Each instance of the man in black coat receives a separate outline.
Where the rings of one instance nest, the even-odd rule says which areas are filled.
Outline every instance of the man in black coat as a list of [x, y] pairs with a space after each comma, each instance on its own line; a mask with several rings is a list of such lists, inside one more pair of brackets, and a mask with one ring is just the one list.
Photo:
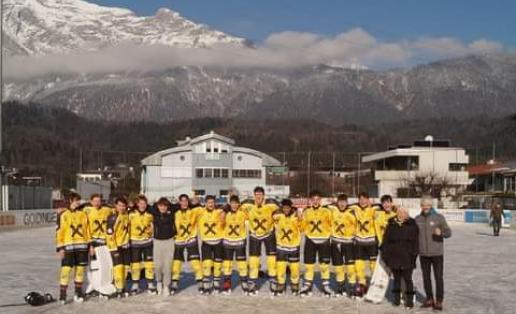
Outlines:
[[413, 271], [416, 266], [416, 260], [418, 253], [418, 227], [414, 219], [410, 218], [406, 210], [401, 208], [397, 212], [397, 216], [390, 219], [384, 235], [382, 247], [382, 258], [393, 273], [394, 279], [393, 289], [394, 299], [393, 303], [396, 307], [400, 305], [401, 282], [403, 278], [406, 287], [405, 296], [406, 301], [405, 305], [411, 309], [414, 305], [413, 301], [414, 297], [414, 289], [412, 277]]

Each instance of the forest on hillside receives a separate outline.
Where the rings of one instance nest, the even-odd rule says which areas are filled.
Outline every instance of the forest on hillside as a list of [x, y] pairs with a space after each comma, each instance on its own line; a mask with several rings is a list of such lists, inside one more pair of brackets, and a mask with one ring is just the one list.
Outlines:
[[115, 166], [119, 163], [133, 167], [135, 174], [126, 189], [138, 188], [139, 161], [146, 156], [159, 150], [175, 146], [177, 140], [202, 135], [212, 130], [235, 140], [238, 146], [248, 147], [269, 153], [293, 168], [306, 167], [306, 154], [311, 151], [311, 164], [313, 171], [328, 170], [337, 154], [337, 167], [349, 169], [357, 165], [358, 153], [381, 151], [391, 145], [408, 144], [429, 134], [438, 139], [450, 139], [453, 145], [467, 147], [471, 164], [481, 163], [492, 158], [494, 144], [496, 158], [516, 160], [516, 115], [498, 119], [473, 118], [465, 120], [451, 119], [433, 119], [422, 121], [408, 121], [400, 123], [382, 123], [363, 125], [330, 125], [310, 120], [293, 120], [283, 119], [267, 120], [206, 118], [171, 122], [142, 122], [94, 121], [83, 118], [67, 110], [14, 102], [6, 102], [2, 104], [3, 118], [3, 158], [7, 166], [16, 168], [24, 176], [42, 176], [46, 185], [62, 188], [74, 188], [76, 172]]

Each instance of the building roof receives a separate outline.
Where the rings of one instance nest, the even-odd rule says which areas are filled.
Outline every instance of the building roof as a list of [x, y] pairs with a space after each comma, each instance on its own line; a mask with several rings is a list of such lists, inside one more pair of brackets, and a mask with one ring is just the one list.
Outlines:
[[184, 152], [192, 152], [192, 145], [204, 141], [211, 139], [216, 139], [232, 146], [233, 153], [244, 153], [253, 155], [262, 159], [263, 166], [282, 166], [281, 162], [269, 155], [253, 149], [242, 147], [234, 146], [235, 142], [233, 139], [217, 134], [212, 131], [209, 133], [192, 139], [188, 137], [184, 140], [178, 141], [178, 146], [160, 151], [148, 156], [141, 161], [142, 165], [153, 165], [160, 166], [162, 157], [173, 153]]
[[501, 173], [503, 174], [516, 172], [516, 161], [512, 162], [498, 163], [486, 164], [474, 165], [467, 168], [470, 176], [481, 175], [496, 173]]
[[464, 150], [463, 148], [457, 147], [410, 147], [406, 148], [398, 148], [376, 153], [362, 157], [362, 162], [370, 162], [398, 156], [416, 156], [423, 152], [435, 151], [458, 150]]

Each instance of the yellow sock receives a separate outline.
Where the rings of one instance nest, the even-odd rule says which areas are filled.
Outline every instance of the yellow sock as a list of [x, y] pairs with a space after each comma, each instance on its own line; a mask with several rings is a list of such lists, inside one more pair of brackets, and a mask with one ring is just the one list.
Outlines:
[[210, 277], [212, 274], [213, 260], [209, 259], [207, 259], [202, 261], [203, 276], [206, 277]]
[[222, 262], [214, 262], [213, 265], [213, 276], [216, 277], [221, 277], [222, 273]]
[[260, 261], [259, 257], [255, 256], [250, 256], [249, 259], [249, 278], [253, 280], [258, 279], [260, 265]]
[[148, 280], [153, 280], [154, 278], [154, 265], [153, 261], [146, 261], [145, 263], [144, 261], [145, 274], [145, 278]]
[[77, 283], [83, 283], [84, 281], [85, 270], [85, 266], [76, 266], [75, 269], [75, 277], [74, 281]]
[[61, 286], [67, 286], [69, 282], [70, 273], [72, 269], [72, 267], [68, 266], [61, 266], [59, 282]]
[[120, 264], [119, 265], [115, 265], [113, 268], [113, 273], [114, 283], [117, 290], [123, 290], [125, 283], [126, 275], [125, 270], [125, 266]]
[[294, 262], [289, 264], [290, 272], [290, 282], [293, 284], [297, 284], [299, 283], [300, 275], [300, 263], [298, 262]]
[[232, 261], [230, 260], [224, 260], [223, 263], [223, 274], [226, 276], [230, 276], [232, 272]]
[[334, 267], [336, 276], [336, 281], [339, 283], [341, 283], [345, 281], [345, 277], [346, 273], [345, 274], [345, 269], [344, 265], [339, 265]]
[[172, 263], [172, 280], [178, 281], [179, 280], [182, 266], [182, 262], [178, 260], [174, 260]]
[[197, 281], [202, 280], [203, 275], [202, 266], [200, 260], [193, 260], [189, 262], [194, 273], [195, 278]]
[[267, 269], [269, 277], [276, 277], [276, 256], [267, 256], [266, 261], [267, 265]]
[[314, 272], [315, 268], [314, 264], [305, 264], [305, 274], [304, 276], [305, 280], [312, 282], [313, 282], [314, 276]]
[[366, 269], [365, 261], [363, 260], [357, 260], [355, 263], [356, 276], [359, 284], [361, 284], [365, 285], [366, 284], [366, 280], [365, 267]]
[[237, 265], [238, 271], [240, 277], [247, 277], [248, 275], [248, 269], [247, 262], [245, 261], [237, 261]]
[[140, 278], [141, 269], [141, 265], [140, 262], [136, 262], [138, 263], [131, 263], [131, 277], [133, 281], [138, 281]]
[[277, 271], [277, 280], [279, 284], [285, 284], [286, 280], [286, 276], [287, 262], [285, 261], [277, 261], [276, 265]]
[[347, 270], [347, 272], [348, 282], [353, 285], [356, 283], [357, 277], [355, 266], [355, 264], [351, 264], [346, 266]]
[[321, 275], [321, 279], [324, 280], [329, 280], [330, 278], [330, 265], [327, 263], [320, 263], [319, 268], [320, 266]]

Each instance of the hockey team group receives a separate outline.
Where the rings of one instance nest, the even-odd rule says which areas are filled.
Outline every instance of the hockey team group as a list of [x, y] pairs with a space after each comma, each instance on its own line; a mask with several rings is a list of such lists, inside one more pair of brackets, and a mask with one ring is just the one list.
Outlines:
[[[59, 302], [65, 305], [70, 277], [74, 272], [75, 295], [73, 301], [80, 302], [99, 293], [94, 291], [87, 294], [83, 285], [90, 261], [95, 261], [97, 249], [101, 247], [108, 248], [112, 263], [112, 283], [117, 291], [108, 297], [124, 298], [143, 292], [167, 296], [179, 293], [183, 262], [188, 262], [201, 294], [230, 294], [233, 288], [232, 277], [234, 263], [242, 291], [247, 295], [256, 295], [265, 275], [271, 295], [280, 296], [289, 292], [294, 295], [307, 296], [312, 295], [316, 270], [320, 272], [320, 290], [323, 295], [359, 298], [366, 296], [379, 253], [388, 270], [392, 279], [393, 305], [399, 306], [403, 298], [405, 307], [414, 307], [412, 275], [419, 255], [426, 297], [421, 307], [442, 310], [443, 294], [443, 239], [452, 235], [444, 217], [432, 209], [432, 198], [426, 197], [421, 198], [421, 213], [414, 219], [409, 217], [407, 210], [394, 205], [390, 195], [382, 196], [380, 204], [372, 204], [368, 193], [361, 193], [357, 204], [348, 204], [347, 195], [339, 195], [333, 204], [322, 204], [321, 194], [317, 191], [311, 192], [310, 205], [304, 208], [295, 208], [290, 198], [279, 202], [266, 198], [263, 187], [255, 187], [253, 199], [242, 201], [236, 195], [230, 196], [228, 204], [216, 204], [215, 196], [206, 196], [202, 205], [184, 193], [174, 205], [165, 197], [150, 205], [144, 194], [131, 201], [118, 197], [111, 205], [103, 204], [101, 195], [93, 194], [88, 203], [81, 204], [81, 195], [72, 193], [69, 198], [69, 206], [59, 211], [56, 230], [56, 249], [61, 260]], [[435, 297], [432, 288], [432, 269], [434, 273], [436, 292]], [[266, 261], [266, 271], [262, 272], [261, 261]], [[263, 245], [266, 257], [261, 259]], [[402, 292], [402, 280], [405, 284]]]

